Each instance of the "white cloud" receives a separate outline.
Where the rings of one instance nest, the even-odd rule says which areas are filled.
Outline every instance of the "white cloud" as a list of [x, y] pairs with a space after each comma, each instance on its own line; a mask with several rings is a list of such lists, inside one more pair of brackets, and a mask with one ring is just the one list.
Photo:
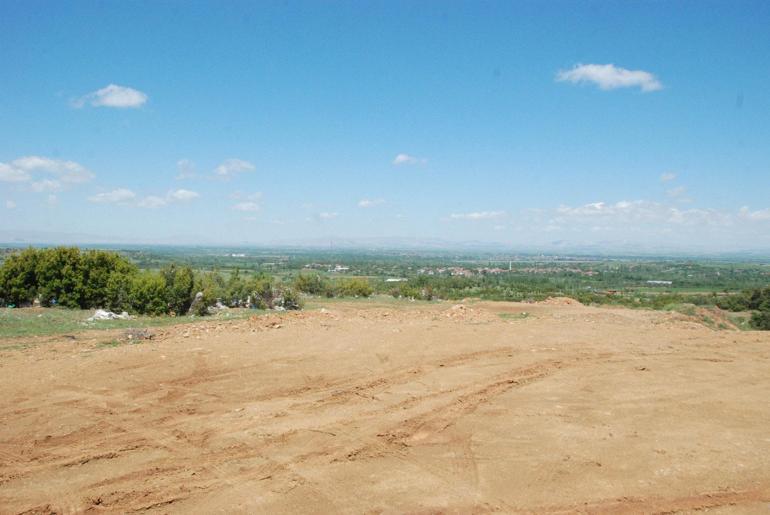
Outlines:
[[358, 202], [358, 207], [363, 208], [369, 208], [384, 204], [384, 199], [363, 199]]
[[261, 200], [262, 196], [262, 192], [245, 193], [241, 191], [236, 191], [230, 194], [230, 198], [237, 200], [244, 200], [257, 201]]
[[260, 205], [255, 202], [241, 202], [234, 205], [233, 209], [237, 211], [248, 212], [256, 212], [260, 210]]
[[318, 214], [318, 218], [321, 220], [330, 220], [338, 217], [338, 213], [334, 212], [322, 212]]
[[39, 192], [54, 191], [58, 191], [62, 188], [62, 184], [57, 180], [44, 179], [39, 181], [33, 182], [30, 186], [34, 192], [41, 193]]
[[4, 163], [0, 163], [0, 182], [25, 182], [31, 180], [31, 175], [27, 172]]
[[621, 201], [612, 204], [601, 202], [595, 202], [576, 207], [562, 206], [556, 209], [552, 221], [564, 225], [568, 223], [589, 223], [594, 226], [598, 221], [618, 229], [637, 227], [641, 225], [654, 225], [659, 226], [663, 224], [728, 226], [733, 223], [735, 217], [728, 212], [707, 208], [681, 209], [656, 202], [643, 200]]
[[238, 173], [251, 171], [255, 171], [255, 166], [251, 163], [247, 161], [235, 158], [231, 158], [225, 160], [215, 168], [214, 173], [219, 176], [228, 177]]
[[459, 213], [450, 214], [449, 218], [453, 220], [483, 220], [498, 219], [505, 216], [505, 211], [483, 211], [481, 212]]
[[644, 92], [650, 92], [659, 90], [663, 87], [659, 80], [652, 73], [641, 70], [629, 70], [610, 64], [578, 64], [570, 70], [562, 70], [557, 73], [556, 80], [577, 83], [590, 82], [598, 85], [600, 89], [605, 90], [630, 87], [638, 87]]
[[177, 169], [178, 173], [176, 177], [179, 180], [191, 178], [196, 176], [195, 165], [191, 160], [187, 159], [180, 159], [177, 163]]
[[144, 93], [131, 87], [119, 86], [112, 83], [105, 87], [85, 95], [73, 102], [74, 107], [80, 108], [88, 104], [94, 107], [139, 108], [147, 102], [148, 96]]
[[80, 164], [73, 161], [61, 160], [38, 156], [26, 156], [16, 159], [10, 163], [11, 167], [21, 170], [28, 173], [37, 172], [49, 173], [57, 176], [62, 182], [69, 183], [81, 183], [89, 181], [94, 178], [94, 174], [89, 170]]
[[685, 195], [686, 193], [686, 188], [683, 186], [677, 186], [666, 191], [666, 193], [670, 198], [679, 199], [686, 199]]
[[661, 174], [660, 179], [661, 182], [669, 182], [674, 180], [677, 176], [677, 174], [672, 172], [666, 172]]
[[155, 195], [150, 195], [143, 198], [137, 203], [138, 207], [151, 209], [163, 207], [169, 204], [177, 202], [186, 202], [200, 197], [200, 194], [194, 191], [183, 189], [179, 189], [177, 190], [170, 191], [163, 197]]
[[137, 203], [138, 207], [144, 208], [153, 209], [161, 207], [166, 206], [168, 202], [165, 198], [153, 195], [151, 195], [143, 198]]
[[766, 221], [770, 220], [770, 208], [760, 209], [762, 210], [751, 211], [746, 205], [739, 210], [739, 217], [752, 221]]
[[427, 163], [427, 159], [423, 158], [419, 158], [405, 153], [398, 153], [392, 162], [392, 164], [397, 166], [404, 165], [410, 165], [423, 164]]
[[17, 206], [16, 202], [15, 202], [12, 200], [6, 200], [5, 205], [6, 208], [9, 209], [15, 209]]
[[88, 197], [89, 201], [94, 203], [111, 204], [113, 203], [118, 204], [122, 204], [127, 203], [135, 199], [136, 196], [134, 192], [125, 188], [120, 188], [107, 192], [101, 193]]
[[187, 201], [200, 197], [199, 193], [192, 191], [184, 189], [177, 189], [179, 190], [172, 191], [167, 194], [167, 199], [170, 201]]

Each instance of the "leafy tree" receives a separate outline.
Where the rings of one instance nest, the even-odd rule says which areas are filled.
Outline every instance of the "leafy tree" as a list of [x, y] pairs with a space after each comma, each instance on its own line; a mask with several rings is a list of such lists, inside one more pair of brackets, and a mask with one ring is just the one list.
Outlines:
[[761, 310], [763, 311], [758, 311], [752, 314], [752, 316], [750, 320], [750, 324], [753, 328], [761, 330], [770, 330], [770, 310]]
[[373, 293], [373, 289], [368, 280], [363, 278], [353, 278], [340, 281], [337, 290], [338, 294], [342, 296], [364, 297], [368, 297]]
[[165, 296], [167, 305], [169, 310], [177, 314], [182, 314], [187, 313], [193, 300], [195, 283], [195, 277], [191, 268], [187, 266], [179, 268], [172, 264], [166, 268], [162, 269], [160, 273], [164, 280], [165, 284]]
[[324, 278], [319, 274], [315, 273], [299, 273], [295, 279], [293, 284], [295, 289], [301, 292], [313, 295], [332, 297], [334, 292], [328, 280]]
[[39, 257], [39, 251], [31, 247], [19, 253], [10, 255], [4, 262], [0, 270], [0, 298], [3, 304], [13, 304], [17, 306], [32, 303], [36, 296], [38, 283], [37, 276], [37, 264]]
[[165, 281], [162, 275], [150, 272], [143, 272], [133, 276], [129, 296], [129, 304], [134, 311], [140, 313], [154, 315], [160, 315], [168, 312], [168, 308], [166, 297]]

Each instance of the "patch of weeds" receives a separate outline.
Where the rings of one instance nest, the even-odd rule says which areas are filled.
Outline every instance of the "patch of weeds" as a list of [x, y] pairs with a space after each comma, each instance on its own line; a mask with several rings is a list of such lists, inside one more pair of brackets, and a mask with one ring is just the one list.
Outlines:
[[116, 339], [112, 340], [98, 343], [97, 346], [99, 348], [112, 348], [120, 346], [126, 343]]
[[680, 304], [670, 304], [666, 305], [664, 309], [668, 311], [672, 311], [680, 313], [689, 316], [696, 316], [696, 309], [695, 305], [691, 304]]
[[745, 313], [727, 313], [726, 315], [730, 322], [736, 326], [739, 330], [746, 331], [753, 329], [750, 324], [750, 315]]
[[714, 319], [706, 315], [703, 315], [699, 318], [701, 318], [702, 323], [708, 327], [713, 329], [715, 328], [715, 324]]
[[529, 313], [525, 312], [520, 312], [522, 313], [498, 313], [499, 317], [505, 320], [520, 320], [525, 319], [529, 317]]

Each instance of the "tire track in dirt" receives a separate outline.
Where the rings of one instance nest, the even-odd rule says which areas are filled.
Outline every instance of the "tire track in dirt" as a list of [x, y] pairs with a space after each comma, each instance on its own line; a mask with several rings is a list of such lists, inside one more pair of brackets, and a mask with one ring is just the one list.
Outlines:
[[649, 497], [625, 497], [558, 506], [546, 506], [522, 509], [521, 512], [559, 514], [582, 513], [621, 514], [629, 513], [666, 514], [700, 511], [729, 506], [737, 509], [741, 505], [757, 504], [770, 502], [770, 488], [766, 485], [760, 488], [739, 490], [729, 489], [700, 493], [695, 495], [671, 498]]

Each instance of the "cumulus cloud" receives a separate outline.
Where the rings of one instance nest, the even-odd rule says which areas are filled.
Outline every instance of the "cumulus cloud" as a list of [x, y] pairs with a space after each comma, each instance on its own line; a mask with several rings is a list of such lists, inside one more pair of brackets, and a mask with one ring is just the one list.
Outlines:
[[238, 173], [254, 171], [255, 167], [253, 164], [247, 161], [235, 158], [231, 158], [225, 160], [214, 169], [214, 174], [223, 177], [230, 177]]
[[17, 206], [16, 202], [15, 202], [12, 200], [6, 200], [5, 205], [6, 209], [15, 209]]
[[610, 64], [579, 64], [568, 70], [562, 70], [557, 73], [556, 80], [561, 82], [582, 83], [588, 82], [596, 84], [601, 90], [610, 90], [619, 88], [638, 87], [644, 92], [658, 91], [664, 87], [654, 74], [643, 70], [630, 70]]
[[676, 173], [670, 172], [664, 172], [666, 173], [662, 173], [660, 177], [660, 181], [664, 183], [672, 181], [676, 179], [677, 175]]
[[260, 210], [259, 204], [255, 202], [238, 202], [233, 207], [234, 210], [244, 212], [256, 212]]
[[169, 204], [177, 202], [186, 202], [200, 197], [200, 194], [194, 191], [183, 189], [178, 189], [167, 192], [166, 196], [150, 195], [143, 198], [137, 203], [137, 207], [153, 209], [163, 207]]
[[27, 173], [33, 173], [38, 172], [56, 175], [60, 181], [67, 183], [82, 183], [87, 182], [94, 178], [94, 174], [85, 167], [74, 161], [52, 159], [50, 158], [38, 156], [26, 156], [17, 159], [11, 162], [9, 166]]
[[168, 204], [168, 200], [162, 197], [154, 195], [143, 197], [136, 205], [141, 208], [152, 209], [163, 207]]
[[187, 201], [200, 197], [199, 193], [192, 191], [184, 189], [177, 189], [179, 190], [172, 191], [167, 194], [167, 199], [170, 201]]
[[44, 179], [42, 180], [33, 182], [29, 185], [33, 191], [38, 193], [42, 192], [53, 191], [58, 191], [62, 188], [62, 184], [57, 180]]
[[76, 108], [81, 108], [87, 105], [95, 107], [132, 108], [139, 108], [147, 102], [148, 97], [145, 93], [130, 87], [109, 84], [105, 87], [85, 95], [74, 101], [73, 104]]
[[358, 207], [363, 208], [369, 208], [384, 204], [384, 199], [362, 199], [357, 203]]
[[675, 200], [683, 202], [689, 202], [692, 200], [686, 195], [687, 189], [683, 186], [677, 186], [666, 191], [667, 196]]
[[[62, 188], [62, 183], [72, 184], [83, 183], [92, 180], [95, 174], [75, 161], [60, 160], [37, 156], [26, 156], [14, 160], [9, 163], [0, 163], [0, 182], [22, 183], [37, 180], [31, 184], [32, 191], [39, 192], [57, 190]], [[55, 175], [57, 180], [44, 179], [40, 175]]]
[[200, 194], [190, 190], [180, 189], [169, 191], [165, 196], [153, 195], [149, 195], [137, 200], [137, 195], [132, 191], [126, 188], [120, 188], [107, 192], [100, 193], [87, 198], [90, 202], [102, 204], [110, 204], [131, 205], [136, 207], [153, 209], [163, 207], [172, 203], [189, 201], [198, 198]]
[[192, 160], [186, 159], [180, 159], [177, 163], [177, 169], [178, 173], [176, 179], [180, 180], [195, 177], [196, 175], [195, 165]]
[[338, 217], [338, 213], [334, 212], [322, 212], [318, 214], [318, 218], [321, 220], [330, 220]]
[[423, 158], [419, 158], [405, 153], [398, 153], [392, 162], [393, 165], [397, 166], [406, 165], [410, 165], [423, 164], [427, 163], [427, 159]]
[[136, 198], [136, 194], [131, 190], [124, 188], [119, 188], [108, 192], [104, 192], [88, 197], [88, 200], [93, 203], [106, 204], [123, 204], [128, 203]]
[[734, 216], [728, 212], [709, 208], [702, 208], [682, 209], [651, 201], [641, 200], [621, 201], [615, 203], [595, 202], [576, 207], [564, 206], [557, 207], [553, 221], [560, 224], [573, 223], [604, 223], [617, 229], [628, 228], [648, 224], [702, 225], [727, 226], [734, 222]]
[[29, 173], [25, 171], [4, 163], [0, 163], [0, 182], [13, 182], [13, 183], [30, 181], [32, 177]]
[[480, 211], [482, 212], [459, 213], [454, 213], [449, 216], [450, 219], [455, 220], [485, 220], [498, 219], [505, 216], [505, 211]]
[[770, 208], [752, 211], [746, 206], [744, 206], [739, 210], [739, 214], [741, 218], [746, 219], [752, 221], [770, 221]]

